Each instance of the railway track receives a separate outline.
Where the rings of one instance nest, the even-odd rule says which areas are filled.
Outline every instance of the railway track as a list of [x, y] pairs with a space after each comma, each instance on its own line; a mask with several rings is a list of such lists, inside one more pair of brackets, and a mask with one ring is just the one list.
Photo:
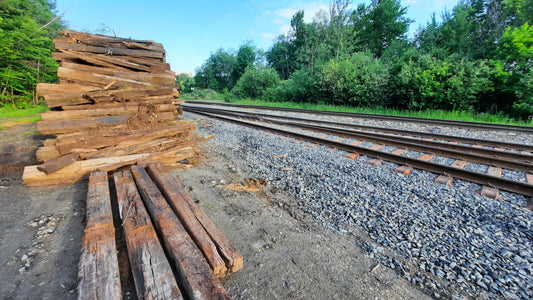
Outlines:
[[[254, 113], [233, 109], [220, 109], [209, 106], [203, 106], [186, 104], [183, 108], [187, 111], [239, 124], [273, 132], [298, 139], [335, 148], [359, 155], [371, 157], [378, 161], [388, 161], [401, 165], [403, 170], [409, 170], [414, 168], [428, 171], [445, 176], [460, 179], [490, 187], [524, 195], [529, 197], [533, 195], [533, 185], [531, 181], [525, 182], [500, 177], [497, 171], [503, 169], [523, 172], [526, 179], [532, 179], [529, 174], [533, 172], [533, 156], [529, 151], [533, 151], [533, 146], [466, 138], [461, 138], [450, 136], [358, 125], [292, 117], [287, 117], [261, 113]], [[431, 162], [433, 155], [457, 159], [457, 162], [466, 161], [487, 165], [491, 174], [471, 171], [463, 168], [466, 163], [460, 163], [453, 166]], [[363, 141], [381, 145], [392, 146], [404, 151], [390, 153], [379, 150], [380, 146], [369, 148], [360, 145]], [[432, 154], [424, 159], [406, 157], [401, 154], [406, 150]], [[339, 139], [332, 140], [326, 136], [318, 137], [310, 134], [309, 132], [318, 132], [328, 135], [357, 141], [349, 143], [343, 142]], [[304, 130], [308, 133], [297, 132]]]
[[486, 130], [494, 130], [509, 131], [529, 134], [533, 134], [533, 127], [525, 126], [498, 124], [478, 122], [461, 121], [438, 119], [413, 117], [395, 116], [376, 114], [354, 113], [344, 112], [324, 111], [304, 109], [286, 108], [265, 106], [243, 105], [219, 102], [199, 101], [195, 101], [187, 100], [187, 103], [196, 105], [211, 106], [215, 105], [238, 108], [243, 109], [242, 108], [269, 111], [278, 111], [298, 113], [306, 113], [322, 115], [348, 117], [365, 118], [379, 120], [387, 120], [401, 122], [407, 122], [429, 124], [433, 125], [452, 126], [464, 128]]

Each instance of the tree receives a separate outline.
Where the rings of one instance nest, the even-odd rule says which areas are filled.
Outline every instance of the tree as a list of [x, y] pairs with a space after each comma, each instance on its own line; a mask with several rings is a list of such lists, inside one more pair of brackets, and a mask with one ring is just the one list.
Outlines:
[[230, 90], [235, 84], [233, 75], [233, 70], [236, 63], [236, 59], [234, 55], [220, 48], [207, 59], [201, 67], [196, 70], [196, 74], [194, 78], [197, 86], [201, 88], [209, 88], [221, 93], [225, 90]]
[[195, 86], [195, 82], [194, 77], [186, 73], [181, 73], [176, 76], [176, 78], [175, 83], [179, 85], [181, 92], [188, 93], [192, 92], [192, 88]]
[[405, 17], [408, 8], [402, 7], [399, 0], [372, 0], [370, 5], [360, 4], [350, 17], [353, 24], [353, 30], [352, 34], [353, 40], [353, 46], [355, 51], [369, 51], [379, 58], [383, 53], [386, 48], [390, 46], [393, 41], [399, 39], [404, 39], [412, 20]]
[[281, 79], [286, 80], [296, 69], [296, 50], [294, 44], [284, 35], [280, 35], [276, 40], [272, 47], [266, 53], [266, 57], [268, 65], [277, 71]]
[[252, 43], [249, 41], [242, 45], [241, 45], [237, 53], [236, 58], [235, 64], [232, 72], [233, 82], [237, 82], [244, 73], [247, 68], [253, 66], [256, 59], [256, 52], [254, 47]]
[[0, 103], [14, 103], [15, 97], [24, 101], [37, 100], [33, 97], [37, 82], [52, 82], [57, 80], [56, 74], [57, 64], [50, 54], [54, 49], [52, 40], [63, 27], [61, 21], [53, 12], [54, 4], [45, 0], [2, 0], [0, 4]]

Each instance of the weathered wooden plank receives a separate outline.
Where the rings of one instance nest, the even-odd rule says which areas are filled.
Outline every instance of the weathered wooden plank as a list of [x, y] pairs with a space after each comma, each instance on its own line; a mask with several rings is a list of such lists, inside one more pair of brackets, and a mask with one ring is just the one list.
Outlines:
[[138, 298], [142, 299], [183, 299], [173, 274], [172, 270], [145, 208], [129, 171], [115, 172], [113, 176], [116, 188], [120, 217], [122, 221], [126, 242]]
[[219, 277], [227, 275], [227, 268], [224, 261], [218, 252], [216, 246], [203, 226], [198, 221], [190, 208], [188, 203], [177, 193], [168, 193], [167, 191], [173, 189], [173, 186], [169, 185], [168, 173], [163, 170], [160, 164], [149, 164], [148, 168], [150, 175], [154, 180], [172, 208], [191, 237], [193, 239], [211, 267], [215, 275]]
[[168, 87], [167, 88], [163, 87], [164, 88], [150, 89], [127, 89], [109, 90], [105, 91], [101, 90], [97, 91], [87, 92], [84, 96], [90, 99], [96, 103], [99, 103], [105, 101], [118, 101], [122, 102], [129, 101], [141, 98], [156, 96], [172, 96], [172, 88]]
[[[135, 106], [125, 106], [125, 105], [113, 107], [102, 108], [98, 108], [61, 111], [48, 111], [42, 114], [41, 115], [41, 120], [44, 121], [62, 120], [71, 119], [77, 119], [91, 117], [109, 116], [128, 115], [136, 114], [139, 110], [139, 103]], [[172, 112], [176, 111], [176, 106], [169, 104], [160, 104], [152, 106], [156, 112]]]
[[55, 146], [45, 146], [37, 149], [36, 154], [37, 159], [39, 162], [43, 162], [52, 159], [59, 157], [61, 154]]
[[147, 153], [141, 153], [143, 154], [125, 155], [127, 156], [102, 158], [87, 160], [77, 161], [74, 163], [53, 173], [47, 174], [38, 170], [36, 165], [32, 166], [25, 166], [23, 174], [23, 180], [27, 186], [40, 186], [59, 185], [72, 184], [87, 179], [90, 172], [97, 170], [99, 170], [114, 164], [126, 162], [134, 162], [142, 158], [151, 155]]
[[136, 40], [129, 38], [123, 38], [111, 36], [96, 34], [92, 34], [80, 32], [70, 30], [66, 30], [61, 32], [70, 42], [77, 43], [82, 43], [95, 46], [107, 46], [116, 44], [117, 47], [132, 48], [137, 49], [141, 49], [159, 52], [163, 53], [165, 52], [162, 44], [149, 40]]
[[189, 132], [194, 130], [194, 123], [188, 122], [180, 122], [178, 124], [162, 128], [143, 130], [130, 131], [126, 134], [118, 136], [117, 135], [109, 136], [83, 136], [61, 137], [56, 144], [57, 149], [63, 154], [68, 153], [76, 149], [97, 149], [115, 146], [123, 142], [126, 142], [135, 144], [158, 138], [175, 136], [179, 134]]
[[[109, 116], [70, 120], [64, 120], [42, 121], [37, 122], [37, 128], [40, 134], [63, 134], [86, 130], [91, 128], [108, 127], [125, 123], [133, 116], [127, 115], [122, 115], [120, 116]], [[149, 121], [152, 123], [170, 120], [177, 119], [176, 115], [172, 112], [163, 112], [151, 115]]]
[[129, 49], [119, 48], [115, 46], [111, 47], [103, 47], [87, 45], [71, 43], [64, 38], [55, 38], [54, 41], [55, 48], [59, 51], [67, 50], [103, 54], [114, 56], [120, 56], [143, 57], [153, 58], [160, 59], [164, 59], [165, 55], [164, 53], [146, 50], [138, 49]]
[[37, 167], [38, 169], [39, 170], [47, 174], [49, 174], [58, 171], [58, 170], [74, 163], [80, 156], [78, 153], [69, 153], [59, 157], [45, 161], [45, 162]]
[[62, 85], [61, 80], [80, 84], [85, 84], [102, 88], [106, 86], [111, 83], [119, 87], [146, 88], [156, 87], [158, 85], [146, 82], [113, 76], [94, 73], [80, 70], [58, 67], [57, 74]]
[[174, 84], [176, 78], [174, 74], [162, 73], [150, 73], [144, 72], [124, 71], [108, 68], [104, 68], [97, 66], [85, 65], [77, 63], [65, 62], [61, 66], [61, 67], [74, 70], [79, 70], [96, 74], [106, 75], [121, 78], [147, 82], [154, 83], [170, 85]]
[[144, 169], [139, 166], [131, 166], [131, 171], [146, 206], [151, 215], [157, 229], [160, 233], [174, 267], [178, 269], [178, 283], [190, 299], [231, 299], [213, 273], [204, 257], [178, 219], [157, 187], [152, 181]]
[[122, 299], [120, 279], [112, 214], [107, 173], [97, 171], [90, 174], [86, 204], [86, 217], [87, 223], [84, 232], [82, 244], [82, 252], [79, 265], [78, 272], [79, 281], [78, 286], [78, 299]]
[[161, 166], [150, 164], [148, 169], [154, 180], [158, 185], [164, 195], [170, 199], [170, 197], [179, 198], [183, 200], [188, 204], [190, 209], [198, 221], [205, 229], [216, 246], [227, 267], [229, 272], [235, 272], [239, 270], [243, 267], [243, 257], [233, 246], [229, 240], [222, 231], [220, 231], [209, 217], [205, 213], [194, 201], [192, 198], [176, 180], [166, 172], [162, 172]]

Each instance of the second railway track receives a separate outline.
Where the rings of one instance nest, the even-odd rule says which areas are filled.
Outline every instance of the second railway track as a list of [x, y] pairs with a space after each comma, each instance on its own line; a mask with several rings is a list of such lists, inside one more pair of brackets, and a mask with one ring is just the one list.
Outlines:
[[[464, 180], [499, 189], [524, 195], [529, 197], [533, 195], [533, 187], [529, 173], [533, 173], [533, 155], [529, 152], [533, 150], [533, 145], [527, 145], [433, 134], [350, 124], [282, 116], [269, 114], [248, 112], [234, 108], [232, 110], [216, 108], [211, 106], [186, 105], [184, 110], [223, 120], [274, 132], [313, 143], [321, 144], [352, 153], [355, 153], [413, 168], [424, 170], [450, 177]], [[523, 172], [524, 181], [513, 180], [494, 175], [468, 170], [458, 167], [435, 163], [429, 161], [381, 151], [335, 140], [300, 133], [292, 129], [280, 128], [284, 126], [295, 127], [309, 131], [318, 132], [347, 139], [352, 139], [426, 153], [482, 164], [488, 166], [489, 170], [494, 167], [515, 171]]]

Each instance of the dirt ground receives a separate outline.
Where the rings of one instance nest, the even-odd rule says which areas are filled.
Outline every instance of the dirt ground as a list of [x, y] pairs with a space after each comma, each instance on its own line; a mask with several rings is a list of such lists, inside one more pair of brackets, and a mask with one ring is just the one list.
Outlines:
[[[203, 146], [205, 159], [193, 168], [172, 171], [186, 187], [193, 197], [244, 256], [244, 269], [221, 280], [233, 299], [424, 299], [430, 297], [390, 269], [380, 265], [360, 248], [362, 244], [370, 241], [366, 234], [353, 227], [349, 234], [340, 235], [326, 228], [319, 226], [318, 222], [296, 208], [288, 206], [290, 195], [266, 185], [262, 192], [254, 193], [227, 189], [227, 185], [243, 183], [248, 176], [232, 153], [217, 154], [208, 140]], [[0, 131], [0, 147], [2, 151], [0, 162], [0, 299], [76, 299], [77, 271], [80, 254], [85, 215], [86, 182], [68, 186], [36, 188], [26, 187], [21, 178], [24, 165], [37, 164], [34, 152], [46, 137], [37, 135], [34, 124], [25, 124]]]

